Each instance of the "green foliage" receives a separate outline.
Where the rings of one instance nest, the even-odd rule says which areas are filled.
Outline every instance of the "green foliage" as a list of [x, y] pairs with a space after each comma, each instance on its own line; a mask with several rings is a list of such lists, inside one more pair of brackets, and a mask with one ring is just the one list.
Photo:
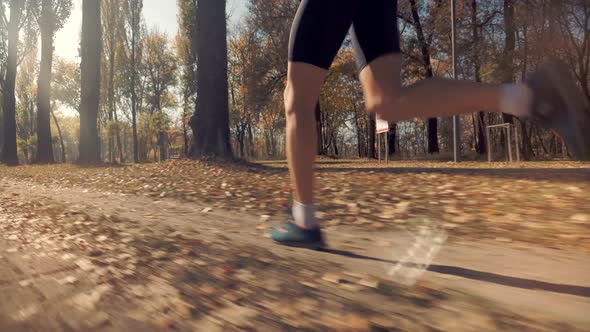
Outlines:
[[35, 18], [39, 25], [40, 29], [45, 32], [49, 32], [52, 37], [54, 36], [56, 32], [62, 28], [70, 16], [73, 6], [72, 0], [28, 0], [28, 9]]
[[121, 129], [121, 125], [118, 121], [112, 120], [108, 120], [106, 126], [106, 130], [109, 135], [114, 135], [118, 133]]
[[164, 112], [156, 112], [148, 115], [147, 120], [147, 126], [149, 130], [153, 132], [166, 131], [170, 129], [171, 122], [169, 116]]
[[151, 114], [176, 105], [176, 100], [172, 92], [172, 88], [177, 84], [177, 71], [178, 67], [175, 55], [169, 44], [168, 36], [156, 29], [152, 29], [149, 34], [145, 37], [145, 47], [143, 57], [143, 72], [146, 84], [145, 99], [147, 106]]
[[66, 106], [77, 111], [80, 105], [80, 67], [77, 63], [62, 59], [57, 58], [53, 67], [52, 84], [52, 100], [63, 106]]

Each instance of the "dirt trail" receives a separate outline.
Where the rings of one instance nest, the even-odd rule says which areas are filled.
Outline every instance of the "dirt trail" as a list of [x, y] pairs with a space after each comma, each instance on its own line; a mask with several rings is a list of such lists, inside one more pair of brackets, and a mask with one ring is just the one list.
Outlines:
[[[245, 213], [220, 210], [198, 203], [188, 203], [170, 199], [100, 192], [89, 188], [46, 186], [23, 181], [3, 180], [0, 186], [0, 260], [0, 330], [119, 330], [142, 331], [174, 329], [183, 330], [289, 330], [295, 328], [318, 330], [486, 331], [490, 330], [583, 331], [590, 327], [590, 254], [572, 249], [549, 249], [503, 239], [472, 242], [459, 238], [451, 238], [415, 288], [407, 289], [392, 282], [385, 273], [386, 269], [408, 246], [408, 237], [400, 231], [369, 231], [361, 226], [341, 225], [329, 226], [326, 231], [330, 249], [324, 252], [291, 249], [273, 245], [265, 235], [269, 226], [281, 217], [267, 219]], [[41, 212], [29, 213], [35, 207]]]

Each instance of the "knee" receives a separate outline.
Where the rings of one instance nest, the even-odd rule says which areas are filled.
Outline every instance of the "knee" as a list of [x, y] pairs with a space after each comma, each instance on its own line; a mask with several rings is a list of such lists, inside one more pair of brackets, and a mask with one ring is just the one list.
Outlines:
[[313, 97], [303, 91], [294, 84], [287, 82], [284, 92], [284, 102], [285, 112], [287, 120], [296, 118], [300, 118], [302, 116], [306, 116], [313, 113], [315, 102]]

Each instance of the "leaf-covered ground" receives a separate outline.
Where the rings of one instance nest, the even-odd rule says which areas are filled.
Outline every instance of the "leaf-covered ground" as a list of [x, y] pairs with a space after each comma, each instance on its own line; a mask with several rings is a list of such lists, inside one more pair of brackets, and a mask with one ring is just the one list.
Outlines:
[[[364, 160], [320, 160], [317, 164], [318, 171], [316, 181], [319, 216], [325, 225], [350, 224], [377, 231], [406, 227], [414, 217], [428, 217], [440, 223], [455, 237], [496, 239], [500, 241], [521, 241], [556, 247], [575, 247], [588, 251], [590, 247], [590, 163], [572, 162], [489, 163], [406, 162], [371, 162]], [[72, 165], [30, 166], [15, 168], [0, 167], [0, 177], [29, 180], [35, 183], [71, 187], [93, 188], [114, 193], [145, 195], [155, 200], [165, 197], [189, 201], [205, 202], [213, 209], [246, 211], [251, 214], [266, 215], [281, 218], [286, 214], [291, 197], [285, 161], [271, 161], [252, 164], [229, 164], [221, 165], [190, 161], [105, 167], [85, 168]]]
[[[380, 273], [372, 273], [361, 254], [341, 252], [354, 257], [337, 260], [337, 254], [294, 251], [274, 246], [263, 236], [269, 219], [283, 218], [290, 191], [284, 163], [270, 162], [251, 165], [218, 165], [184, 161], [119, 167], [83, 168], [71, 165], [0, 168], [0, 331], [61, 331], [82, 330], [105, 331], [234, 331], [238, 330], [279, 331], [305, 330], [316, 331], [583, 331], [584, 316], [579, 312], [588, 306], [589, 288], [553, 275], [531, 275], [494, 262], [493, 255], [486, 258], [489, 272], [479, 271], [457, 261], [455, 266], [439, 265], [433, 270], [449, 279], [438, 282], [423, 280], [413, 288], [402, 288]], [[482, 169], [487, 164], [459, 168], [446, 164], [379, 163], [321, 161], [318, 177], [321, 216], [328, 229], [344, 227], [348, 233], [384, 233], [408, 226], [414, 216], [430, 216], [444, 225], [456, 240], [489, 239], [496, 249], [519, 242], [531, 248], [560, 247], [569, 255], [580, 255], [574, 262], [586, 262], [588, 219], [588, 164], [525, 164], [523, 168]], [[523, 312], [512, 304], [515, 294], [529, 302], [540, 296], [551, 315], [531, 302]], [[473, 279], [481, 294], [453, 286]], [[485, 292], [506, 293], [504, 302], [497, 302]], [[345, 248], [345, 242], [334, 237], [335, 248]], [[559, 263], [555, 266], [577, 265], [561, 258]], [[488, 252], [484, 250], [474, 258], [481, 261]], [[535, 251], [521, 257], [543, 256]], [[570, 318], [562, 318], [564, 309]], [[467, 253], [456, 255], [465, 259]]]

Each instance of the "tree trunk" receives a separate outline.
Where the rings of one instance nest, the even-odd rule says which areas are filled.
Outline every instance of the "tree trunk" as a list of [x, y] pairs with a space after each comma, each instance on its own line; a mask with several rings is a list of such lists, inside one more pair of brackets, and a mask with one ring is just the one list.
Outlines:
[[476, 152], [479, 154], [485, 154], [487, 151], [486, 139], [485, 134], [485, 119], [484, 112], [477, 112], [476, 122], [477, 130], [477, 139]]
[[108, 134], [109, 158], [111, 163], [115, 163], [115, 137], [115, 133], [112, 127], [115, 116], [114, 86], [115, 70], [116, 44], [115, 40], [116, 24], [116, 10], [120, 9], [115, 7], [115, 5], [112, 0], [107, 4], [108, 12], [108, 26], [109, 66], [108, 89], [109, 122], [110, 122]]
[[42, 0], [41, 27], [41, 38], [42, 42], [40, 70], [38, 81], [37, 108], [37, 154], [35, 162], [41, 164], [49, 164], [54, 163], [53, 148], [50, 121], [51, 105], [50, 96], [51, 72], [53, 56], [53, 33], [52, 2], [47, 0]]
[[373, 113], [369, 114], [369, 139], [368, 154], [368, 158], [375, 159], [376, 159], [377, 155], [376, 154], [376, 124], [375, 115], [376, 114]]
[[246, 130], [245, 126], [237, 126], [236, 134], [236, 138], [238, 142], [239, 148], [239, 155], [241, 159], [246, 159], [245, 152], [245, 141], [244, 143], [245, 137], [245, 130]]
[[182, 126], [183, 130], [183, 155], [184, 157], [188, 156], [189, 151], [188, 132], [186, 122], [186, 114], [183, 110]]
[[190, 123], [193, 133], [199, 133], [193, 135], [193, 142], [190, 155], [194, 158], [211, 157], [227, 160], [232, 158], [229, 125], [227, 58], [226, 0], [199, 0], [197, 6], [196, 22], [197, 26], [197, 97], [195, 111]]
[[65, 146], [61, 129], [59, 125], [58, 120], [53, 111], [54, 110], [51, 110], [51, 114], [56, 125], [56, 129], [57, 129], [60, 141], [61, 148], [62, 152], [61, 157], [62, 158], [61, 162], [64, 163], [66, 162], [66, 157]]
[[158, 133], [158, 143], [159, 157], [159, 161], [165, 161], [168, 159], [167, 148], [168, 140], [167, 133], [163, 131], [162, 131]]
[[332, 132], [331, 139], [333, 147], [334, 156], [337, 157], [339, 156], [339, 152], [337, 144], [338, 144], [336, 135], [333, 133]]
[[522, 122], [521, 131], [521, 145], [523, 148], [523, 159], [526, 160], [530, 160], [534, 155], [534, 153], [532, 147], [531, 136], [531, 132], [532, 128], [527, 128], [527, 126], [526, 122]]
[[19, 35], [19, 28], [24, 4], [24, 0], [11, 0], [10, 5], [10, 20], [7, 31], [8, 37], [8, 48], [7, 53], [5, 81], [4, 82], [2, 103], [3, 109], [3, 137], [2, 162], [10, 166], [18, 165], [16, 123], [15, 108], [16, 104], [15, 93], [15, 85], [17, 73], [17, 59]]
[[255, 149], [253, 136], [252, 125], [250, 124], [248, 124], [248, 133], [249, 149], [249, 157], [252, 158], [255, 156]]
[[119, 154], [119, 159], [120, 163], [125, 163], [125, 159], [124, 146], [122, 145], [121, 136], [121, 127], [118, 118], [116, 110], [116, 108], [113, 108], [113, 112], [115, 123], [117, 124], [116, 131], [116, 141]]
[[[510, 83], [514, 82], [514, 68], [513, 61], [515, 46], [515, 36], [514, 7], [514, 0], [504, 0], [504, 19], [505, 39], [504, 52], [501, 67], [502, 78], [501, 79], [502, 83]], [[502, 113], [502, 118], [505, 123], [513, 123], [513, 115], [504, 113]]]
[[136, 48], [139, 36], [140, 20], [140, 15], [142, 2], [134, 1], [131, 9], [131, 55], [131, 80], [130, 84], [131, 92], [131, 111], [132, 115], [133, 159], [135, 163], [139, 163], [138, 137], [137, 132], [137, 62], [136, 64], [137, 56], [137, 50]]
[[322, 119], [321, 105], [319, 99], [316, 104], [315, 113], [316, 126], [317, 140], [317, 155], [325, 155], [325, 151], [324, 147]]
[[392, 155], [396, 153], [396, 138], [397, 124], [393, 123], [389, 125], [389, 129], [387, 137], [388, 141], [388, 155]]
[[[472, 0], [471, 4], [472, 6], [471, 18], [473, 46], [472, 47], [475, 78], [475, 82], [481, 82], [481, 67], [479, 53], [479, 24], [477, 20], [477, 0]], [[481, 155], [486, 153], [485, 130], [484, 112], [477, 112], [476, 120], [474, 124], [476, 131], [476, 144], [475, 148], [477, 153]]]
[[97, 123], [100, 95], [100, 69], [102, 40], [101, 33], [101, 13], [100, 2], [95, 0], [83, 0], [83, 13], [81, 43], [81, 93], [80, 116], [80, 150], [79, 161], [82, 163], [100, 163], [100, 141]]
[[[410, 0], [411, 10], [415, 28], [422, 55], [422, 64], [425, 71], [425, 78], [433, 77], [429, 47], [426, 40], [417, 7], [416, 0]], [[427, 122], [428, 138], [428, 154], [439, 153], [438, 136], [438, 118], [429, 118]]]
[[[137, 130], [136, 108], [137, 100], [135, 89], [135, 82], [133, 79], [131, 84], [132, 94], [132, 125], [133, 147], [133, 151], [134, 161], [135, 163], [139, 163], [138, 139]], [[131, 75], [135, 77], [135, 72]]]
[[363, 150], [364, 144], [364, 136], [360, 127], [359, 120], [359, 112], [355, 111], [357, 110], [355, 108], [354, 117], [354, 121], [356, 129], [357, 139], [357, 143], [358, 157], [360, 158], [364, 157], [364, 148]]

